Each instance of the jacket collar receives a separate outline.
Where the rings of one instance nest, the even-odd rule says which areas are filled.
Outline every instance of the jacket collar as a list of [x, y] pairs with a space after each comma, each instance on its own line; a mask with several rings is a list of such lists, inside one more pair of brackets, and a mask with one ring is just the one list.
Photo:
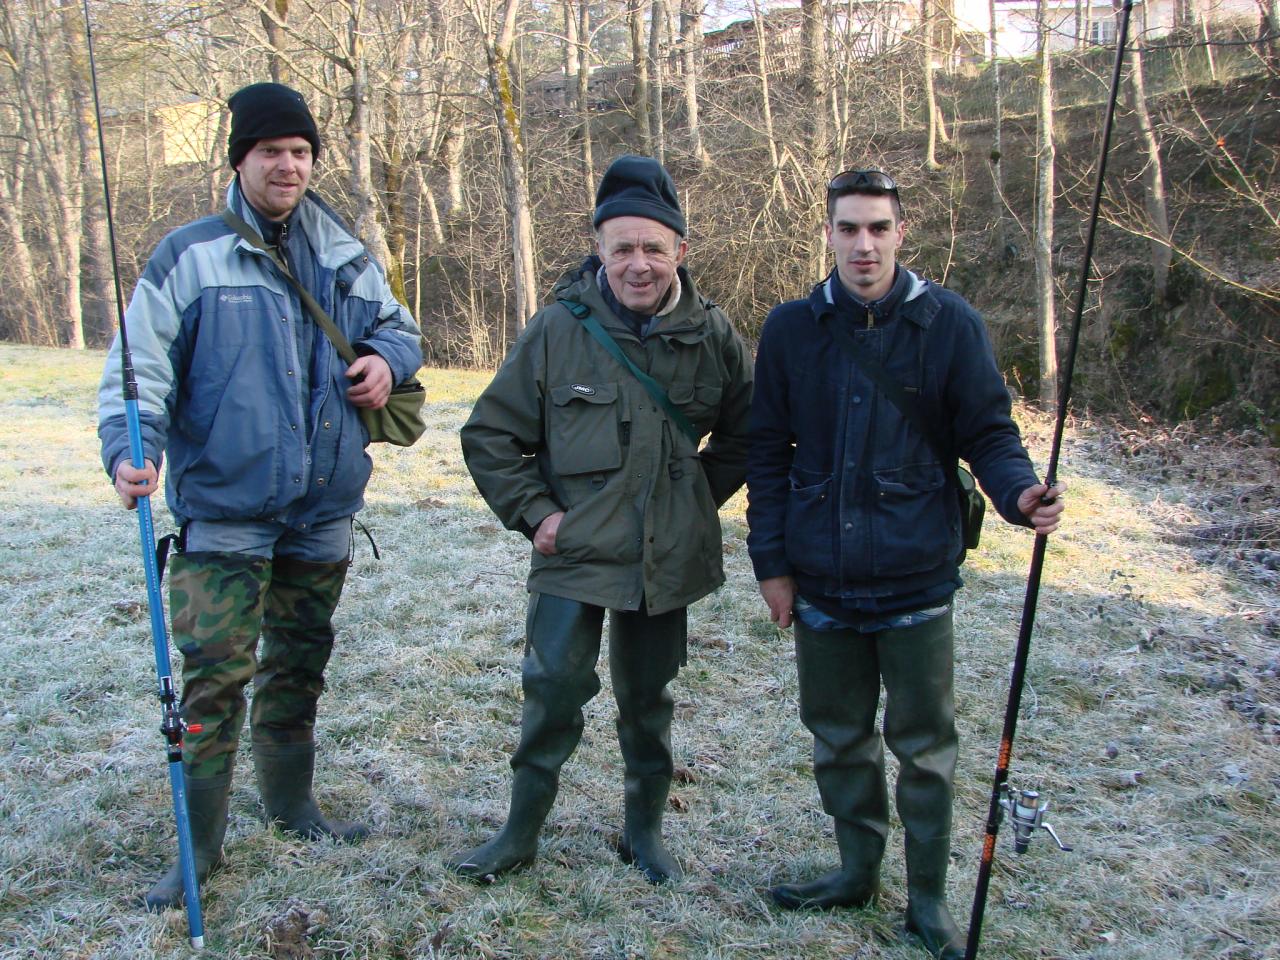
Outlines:
[[[707, 330], [703, 302], [689, 273], [681, 265], [673, 282], [673, 294], [658, 315], [662, 319], [649, 335], [648, 339], [670, 337], [684, 341], [698, 340], [706, 336]], [[561, 277], [554, 289], [554, 295], [558, 298], [581, 303], [591, 308], [603, 326], [616, 336], [639, 339], [627, 324], [617, 317], [607, 304], [598, 284], [597, 276], [602, 266], [600, 259], [593, 254]]]
[[[337, 214], [314, 191], [308, 190], [292, 216], [291, 223], [301, 228], [305, 233], [318, 263], [323, 268], [334, 271], [359, 258], [367, 256], [364, 246], [350, 232]], [[226, 197], [228, 207], [256, 230], [257, 218], [239, 187], [238, 176], [228, 186]], [[237, 247], [252, 253], [258, 252], [243, 239], [237, 238]]]
[[[930, 326], [939, 304], [931, 291], [932, 284], [905, 267], [899, 266], [899, 275], [894, 285], [903, 284], [905, 288], [895, 310], [895, 315], [926, 329]], [[837, 315], [833, 285], [840, 282], [834, 268], [829, 275], [812, 289], [809, 298], [809, 304], [816, 320]]]

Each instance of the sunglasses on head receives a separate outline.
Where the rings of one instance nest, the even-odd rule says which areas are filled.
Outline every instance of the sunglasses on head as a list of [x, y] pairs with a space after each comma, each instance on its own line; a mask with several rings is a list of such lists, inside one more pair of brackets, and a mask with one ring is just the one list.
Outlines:
[[867, 170], [852, 170], [843, 172], [834, 177], [827, 185], [828, 192], [833, 192], [845, 190], [861, 190], [883, 192], [897, 194], [898, 186], [893, 178], [884, 172], [873, 169]]

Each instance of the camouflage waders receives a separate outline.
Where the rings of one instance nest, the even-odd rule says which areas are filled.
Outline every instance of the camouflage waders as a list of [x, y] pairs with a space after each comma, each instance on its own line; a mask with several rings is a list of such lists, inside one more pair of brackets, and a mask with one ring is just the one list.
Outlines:
[[[188, 731], [184, 738], [183, 761], [197, 878], [202, 883], [221, 858], [234, 762], [245, 711], [243, 688], [255, 672], [255, 651], [270, 573], [268, 560], [242, 554], [190, 552], [172, 555], [169, 568], [169, 589], [173, 642], [183, 655], [181, 711], [187, 724], [203, 726], [199, 732]], [[178, 905], [184, 900], [179, 866], [175, 863], [144, 897], [145, 906], [152, 911]]]
[[347, 841], [363, 838], [369, 830], [362, 824], [328, 820], [319, 810], [311, 794], [315, 758], [314, 727], [317, 703], [324, 686], [324, 671], [332, 651], [334, 636], [331, 619], [340, 597], [348, 566], [346, 561], [331, 563], [309, 562], [290, 557], [275, 558], [262, 628], [263, 640], [254, 685], [251, 718], [254, 765], [267, 820], [308, 839], [332, 838]]
[[[246, 706], [244, 687], [252, 679], [255, 687], [251, 719], [256, 770], [267, 818], [308, 839], [326, 836], [352, 840], [365, 834], [363, 826], [326, 821], [311, 798], [316, 708], [334, 639], [331, 619], [343, 587], [348, 562], [311, 563], [284, 556], [271, 559], [240, 553], [186, 552], [171, 557], [169, 581], [173, 642], [183, 655], [181, 711], [186, 722], [203, 728], [185, 735], [183, 749], [198, 873], [201, 881], [221, 858], [228, 797]], [[181, 902], [181, 883], [175, 868], [146, 895], [147, 907], [158, 909]], [[258, 656], [259, 632], [264, 638]]]

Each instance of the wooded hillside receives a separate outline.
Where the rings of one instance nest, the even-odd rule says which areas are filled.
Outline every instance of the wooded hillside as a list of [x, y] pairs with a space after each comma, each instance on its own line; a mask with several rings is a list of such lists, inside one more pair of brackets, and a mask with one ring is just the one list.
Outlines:
[[[1040, 0], [1038, 46], [1062, 51], [1030, 60], [992, 60], [983, 36], [959, 31], [946, 0], [851, 5], [821, 0], [778, 11], [744, 3], [743, 22], [705, 37], [700, 3], [497, 0], [269, 0], [191, 5], [91, 2], [118, 247], [127, 292], [149, 252], [166, 230], [220, 207], [227, 183], [225, 98], [244, 83], [273, 78], [300, 88], [312, 104], [326, 139], [315, 185], [347, 214], [424, 325], [433, 362], [486, 367], [496, 363], [561, 271], [588, 251], [592, 187], [610, 158], [627, 151], [659, 155], [675, 175], [691, 224], [690, 268], [750, 338], [773, 303], [802, 293], [825, 269], [820, 233], [822, 185], [838, 169], [883, 165], [901, 181], [909, 224], [907, 259], [924, 273], [957, 287], [987, 315], [1011, 384], [1032, 398], [1052, 389], [1051, 329], [1064, 327], [1077, 275], [1113, 49], [1088, 43], [1105, 35], [1077, 16], [1070, 38]], [[1280, 78], [1275, 0], [1260, 0], [1257, 20], [1223, 20], [1210, 6], [1182, 5], [1173, 32], [1148, 27], [1136, 8], [1089, 308], [1077, 398], [1092, 408], [1180, 419], [1211, 411], [1229, 423], [1273, 429], [1280, 414]], [[45, 0], [13, 0], [0, 11], [0, 267], [9, 295], [0, 306], [0, 337], [19, 342], [77, 347], [105, 343], [115, 325], [82, 9]]]

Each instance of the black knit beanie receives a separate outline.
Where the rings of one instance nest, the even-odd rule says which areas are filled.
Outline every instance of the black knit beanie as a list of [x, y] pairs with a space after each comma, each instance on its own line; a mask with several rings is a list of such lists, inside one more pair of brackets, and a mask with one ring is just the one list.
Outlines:
[[681, 210], [673, 181], [662, 165], [652, 158], [633, 155], [623, 155], [616, 159], [604, 173], [597, 192], [593, 226], [598, 227], [606, 220], [624, 216], [637, 216], [657, 221], [671, 228], [683, 237], [687, 235], [687, 225]]
[[318, 159], [320, 151], [320, 139], [317, 125], [301, 94], [282, 84], [266, 82], [249, 85], [239, 90], [228, 99], [228, 106], [231, 112], [231, 126], [228, 141], [228, 160], [233, 169], [237, 168], [245, 156], [259, 140], [285, 136], [301, 136], [311, 144], [313, 160]]

